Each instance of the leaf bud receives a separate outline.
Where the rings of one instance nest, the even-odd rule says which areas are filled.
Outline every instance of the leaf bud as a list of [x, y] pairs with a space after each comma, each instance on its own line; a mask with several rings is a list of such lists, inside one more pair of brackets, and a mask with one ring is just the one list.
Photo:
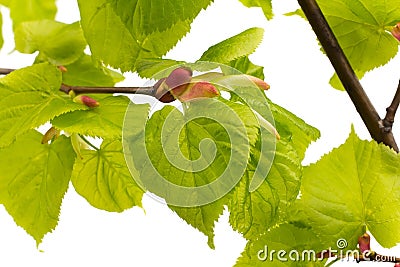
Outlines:
[[76, 103], [82, 104], [92, 108], [97, 107], [101, 104], [100, 103], [94, 99], [88, 96], [84, 95], [78, 95], [72, 100]]
[[391, 34], [399, 41], [400, 41], [400, 22], [398, 22], [391, 30]]

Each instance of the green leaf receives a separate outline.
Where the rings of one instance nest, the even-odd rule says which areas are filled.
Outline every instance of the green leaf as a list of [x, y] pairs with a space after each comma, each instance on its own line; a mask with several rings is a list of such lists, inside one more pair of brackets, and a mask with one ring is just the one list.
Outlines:
[[247, 7], [261, 7], [266, 18], [269, 20], [273, 18], [272, 5], [271, 0], [240, 0], [241, 3]]
[[81, 152], [83, 159], [76, 159], [71, 180], [76, 191], [81, 195], [92, 205], [97, 208], [114, 212], [121, 212], [134, 206], [141, 206], [141, 200], [144, 192], [136, 183], [125, 163], [124, 155], [121, 142], [120, 140], [104, 140], [100, 149], [96, 151], [90, 150], [85, 150]]
[[201, 231], [209, 237], [209, 245], [213, 248], [213, 227], [228, 200], [225, 196], [229, 193], [239, 180], [247, 165], [251, 145], [254, 145], [258, 135], [258, 122], [249, 108], [244, 105], [215, 99], [205, 99], [191, 103], [189, 108], [184, 115], [172, 106], [166, 106], [160, 111], [155, 112], [147, 123], [145, 132], [128, 142], [129, 150], [134, 152], [132, 156], [136, 167], [140, 174], [140, 180], [147, 190], [165, 199], [172, 209], [187, 222]]
[[41, 144], [42, 135], [34, 130], [32, 130], [18, 137], [16, 141], [10, 146], [6, 148], [0, 149], [1, 174], [0, 175], [0, 203], [2, 203], [18, 225], [22, 227], [35, 239], [37, 244], [41, 242], [45, 234], [54, 230], [57, 224], [62, 200], [64, 195], [67, 190], [71, 175], [72, 168], [75, 156], [68, 138], [61, 136], [50, 145], [46, 144]]
[[[268, 144], [268, 152], [260, 158], [260, 148], [253, 150], [251, 160], [246, 173], [240, 184], [236, 189], [232, 197], [228, 206], [230, 213], [230, 222], [233, 228], [243, 234], [245, 238], [252, 240], [264, 233], [272, 226], [285, 216], [286, 211], [295, 200], [299, 192], [300, 186], [300, 179], [302, 175], [302, 167], [296, 151], [292, 148], [291, 143], [282, 140], [276, 143], [276, 151], [274, 144]], [[268, 166], [267, 161], [273, 159], [273, 163], [267, 171], [262, 173], [268, 173], [267, 177], [260, 177], [263, 181], [261, 185], [253, 192], [249, 191], [251, 180], [259, 161], [263, 164], [261, 167]], [[264, 142], [270, 142], [267, 138]]]
[[211, 47], [206, 51], [203, 54], [199, 60], [202, 61], [207, 61], [223, 63], [228, 63], [241, 57], [246, 56], [254, 52], [262, 40], [264, 32], [263, 28], [251, 28], [246, 30], [239, 34], [229, 38]]
[[15, 30], [15, 39], [16, 49], [21, 52], [30, 54], [36, 51], [40, 51], [40, 57], [43, 61], [45, 59], [55, 65], [67, 65], [72, 63], [80, 58], [86, 45], [86, 43], [79, 22], [71, 24], [66, 24], [50, 20], [39, 20], [20, 23]]
[[3, 47], [4, 41], [2, 28], [3, 26], [3, 19], [1, 11], [0, 13], [0, 49]]
[[162, 78], [164, 77], [159, 77], [159, 73], [164, 71], [172, 67], [180, 65], [185, 63], [186, 62], [167, 59], [143, 59], [138, 62], [137, 66], [137, 70], [138, 74], [142, 77], [149, 78]]
[[11, 0], [6, 2], [10, 9], [10, 15], [13, 22], [13, 27], [18, 26], [19, 23], [26, 21], [39, 20], [46, 19], [53, 20], [57, 12], [56, 0]]
[[93, 109], [72, 111], [61, 115], [55, 118], [50, 122], [58, 129], [64, 130], [70, 133], [78, 133], [78, 134], [111, 139], [114, 138], [120, 138], [122, 134], [122, 129], [125, 113], [130, 100], [125, 96], [109, 96], [100, 100], [99, 99], [100, 106]]
[[10, 4], [12, 0], [0, 0], [0, 4], [4, 6], [9, 7]]
[[173, 1], [165, 0], [112, 0], [112, 5], [117, 15], [119, 16], [126, 27], [131, 32], [132, 36], [145, 35], [149, 35], [155, 32], [162, 32], [174, 27], [183, 22], [189, 26], [191, 23], [201, 10], [206, 9], [212, 2], [212, 0], [198, 0], [194, 1], [180, 0]]
[[83, 109], [87, 109], [86, 106], [74, 103], [69, 96], [59, 91], [61, 83], [61, 75], [59, 70], [50, 64], [44, 63], [14, 71], [3, 78], [0, 79], [0, 147], [4, 147], [11, 144], [17, 136], [24, 133], [28, 130], [40, 126], [56, 116], [60, 115], [69, 111]]
[[115, 84], [124, 80], [124, 76], [119, 73], [109, 69], [105, 67], [99, 62], [94, 61], [91, 56], [86, 55], [82, 55], [78, 60], [71, 64], [66, 66], [67, 72], [63, 73], [63, 83], [73, 86], [114, 86]]
[[[236, 263], [235, 267], [262, 266], [298, 266], [325, 266], [324, 261], [318, 260], [317, 253], [325, 249], [319, 244], [319, 241], [314, 233], [308, 229], [300, 228], [290, 224], [284, 224], [253, 240], [249, 241], [246, 247], [246, 249]], [[283, 253], [279, 251], [285, 251]]]
[[248, 56], [244, 56], [230, 62], [226, 64], [233, 68], [235, 72], [233, 74], [232, 69], [228, 68], [223, 68], [223, 66], [221, 66], [225, 75], [234, 74], [238, 74], [237, 71], [241, 73], [251, 75], [255, 77], [257, 77], [263, 80], [264, 80], [265, 76], [264, 75], [264, 67], [253, 64], [249, 59]]
[[[400, 19], [399, 0], [380, 1], [370, 0], [318, 0], [318, 4], [332, 29], [350, 63], [360, 78], [368, 71], [385, 64], [398, 53], [398, 42], [391, 34], [388, 29], [396, 24]], [[337, 82], [332, 81], [331, 85], [338, 89], [344, 88]]]
[[400, 230], [398, 226], [400, 222], [400, 212], [398, 208], [400, 204], [400, 155], [387, 147], [374, 141], [369, 142], [360, 140], [353, 130], [345, 143], [320, 159], [317, 163], [305, 168], [302, 186], [302, 197], [300, 202], [308, 219], [308, 223], [318, 235], [326, 247], [334, 247], [338, 239], [343, 238], [347, 240], [350, 249], [357, 245], [357, 238], [364, 233], [366, 227], [383, 247], [395, 246], [400, 240]]
[[111, 2], [104, 0], [98, 0], [90, 1], [78, 0], [82, 21], [81, 21], [85, 36], [90, 46], [93, 56], [103, 62], [123, 71], [132, 71], [136, 70], [136, 65], [141, 59], [152, 58], [158, 58], [166, 54], [190, 29], [190, 23], [187, 21], [179, 21], [174, 26], [163, 31], [154, 31], [151, 33], [146, 33], [141, 31], [135, 32], [130, 31], [115, 12]]

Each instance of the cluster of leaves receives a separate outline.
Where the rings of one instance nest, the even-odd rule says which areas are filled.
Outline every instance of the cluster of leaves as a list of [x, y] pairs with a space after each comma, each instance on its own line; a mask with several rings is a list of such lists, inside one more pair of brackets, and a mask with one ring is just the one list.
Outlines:
[[[234, 74], [229, 68], [264, 79], [263, 68], [252, 63], [248, 56], [253, 53], [263, 38], [263, 29], [252, 28], [210, 47], [196, 63], [188, 63], [162, 58], [190, 29], [190, 24], [200, 11], [211, 4], [210, 0], [192, 1], [140, 0], [78, 0], [81, 17], [81, 22], [66, 24], [54, 21], [56, 10], [55, 1], [11, 0], [0, 3], [9, 7], [14, 29], [16, 50], [25, 53], [39, 52], [33, 66], [18, 70], [0, 79], [0, 201], [18, 224], [24, 228], [39, 244], [45, 235], [56, 227], [62, 199], [71, 181], [76, 191], [96, 208], [116, 212], [140, 205], [144, 191], [133, 178], [149, 175], [146, 161], [136, 160], [129, 170], [126, 164], [122, 138], [124, 117], [128, 107], [134, 110], [133, 120], [138, 127], [130, 130], [130, 137], [145, 133], [155, 168], [164, 171], [163, 175], [177, 185], [192, 186], [209, 183], [224, 170], [224, 159], [229, 153], [229, 137], [212, 120], [200, 120], [184, 125], [184, 131], [179, 133], [179, 147], [188, 159], [194, 161], [199, 157], [200, 140], [212, 139], [218, 148], [216, 160], [222, 164], [212, 164], [205, 172], [194, 173], [175, 171], [158, 144], [163, 124], [171, 115], [178, 126], [198, 108], [194, 103], [183, 113], [169, 105], [151, 115], [149, 104], [132, 104], [127, 97], [110, 95], [94, 96], [100, 103], [100, 107], [90, 108], [73, 102], [69, 96], [58, 90], [62, 84], [85, 86], [112, 86], [123, 79], [122, 75], [104, 66], [109, 65], [122, 71], [137, 71], [142, 77], [165, 77], [172, 66], [184, 64], [200, 71], [206, 71], [204, 61], [214, 62], [226, 76], [219, 83], [231, 89], [229, 98], [218, 99], [230, 106], [245, 121], [246, 137], [251, 147], [251, 151], [239, 150], [246, 161], [244, 174], [228, 194], [214, 202], [196, 207], [169, 206], [182, 218], [209, 237], [208, 244], [213, 247], [213, 226], [225, 207], [229, 209], [231, 226], [250, 241], [236, 266], [307, 265], [311, 262], [279, 262], [259, 261], [256, 253], [267, 244], [272, 249], [313, 249], [317, 251], [334, 246], [339, 238], [346, 238], [350, 249], [357, 247], [357, 238], [368, 229], [383, 246], [390, 247], [400, 240], [399, 222], [400, 188], [400, 156], [383, 145], [360, 140], [353, 131], [346, 142], [316, 163], [305, 167], [301, 163], [308, 145], [319, 137], [319, 131], [285, 109], [273, 103], [262, 93], [257, 93], [228, 79]], [[321, 5], [353, 65], [362, 73], [387, 62], [397, 51], [398, 42], [385, 32], [385, 27], [400, 20], [395, 1], [376, 2], [372, 0], [320, 1]], [[281, 139], [277, 141], [271, 168], [256, 191], [248, 190], [259, 163], [264, 164], [261, 148], [263, 130], [251, 110], [239, 101], [246, 102], [267, 120], [273, 118]], [[34, 129], [47, 122], [66, 133], [49, 143], [41, 144], [43, 136]], [[260, 6], [268, 19], [272, 18], [271, 1], [243, 1], [244, 6]], [[86, 137], [101, 137], [101, 147], [86, 144]], [[230, 120], [229, 114], [218, 114], [221, 120]], [[69, 70], [63, 74], [58, 68], [60, 64]], [[88, 44], [92, 55], [83, 53]], [[139, 149], [132, 140], [130, 150]], [[172, 135], [166, 140], [173, 142], [176, 136]], [[318, 266], [324, 262], [313, 262]]]

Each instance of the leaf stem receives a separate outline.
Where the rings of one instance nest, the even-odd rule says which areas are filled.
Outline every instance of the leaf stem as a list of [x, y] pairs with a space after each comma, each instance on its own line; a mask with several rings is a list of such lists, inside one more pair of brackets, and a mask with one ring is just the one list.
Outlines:
[[153, 86], [147, 87], [95, 87], [75, 86], [71, 86], [63, 84], [62, 84], [60, 88], [60, 91], [65, 92], [63, 93], [69, 94], [70, 91], [72, 91], [76, 94], [110, 94], [117, 93], [132, 94], [142, 94], [152, 96], [154, 96], [155, 92]]
[[79, 136], [84, 142], [97, 151], [100, 149], [98, 148], [94, 145], [82, 135], [79, 134]]
[[378, 142], [382, 142], [397, 151], [399, 151], [393, 135], [391, 131], [387, 132], [382, 130], [382, 121], [378, 113], [365, 92], [355, 73], [337, 40], [318, 5], [315, 0], [297, 0], [301, 7], [318, 38], [329, 59], [344, 87], [365, 124], [372, 138]]

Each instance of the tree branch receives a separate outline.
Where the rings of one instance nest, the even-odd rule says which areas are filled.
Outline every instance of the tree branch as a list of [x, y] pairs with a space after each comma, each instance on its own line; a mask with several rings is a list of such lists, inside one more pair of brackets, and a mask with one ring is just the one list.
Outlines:
[[391, 131], [394, 121], [395, 115], [400, 103], [400, 80], [398, 85], [397, 90], [394, 97], [392, 102], [388, 108], [386, 110], [387, 112], [385, 117], [382, 122], [382, 126], [383, 126], [385, 131]]
[[380, 143], [381, 142], [399, 152], [399, 149], [396, 143], [393, 135], [391, 131], [387, 132], [382, 129], [382, 121], [378, 113], [365, 92], [349, 62], [327, 22], [315, 0], [297, 0], [308, 20], [333, 66], [344, 87], [351, 99], [356, 109], [360, 115], [370, 134], [373, 139]]

